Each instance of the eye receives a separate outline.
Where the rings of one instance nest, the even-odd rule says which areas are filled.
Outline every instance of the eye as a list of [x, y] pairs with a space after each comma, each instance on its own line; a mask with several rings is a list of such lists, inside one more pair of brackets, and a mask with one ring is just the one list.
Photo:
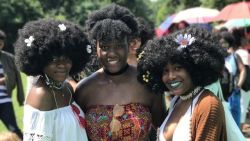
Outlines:
[[104, 51], [108, 51], [109, 47], [108, 49], [108, 46], [105, 46], [103, 45], [99, 48]]
[[58, 58], [53, 57], [52, 60], [53, 64], [54, 63], [58, 61]]
[[182, 66], [178, 65], [176, 67], [175, 65], [175, 70], [178, 71], [182, 69]]
[[163, 74], [166, 74], [170, 71], [166, 68], [163, 69]]

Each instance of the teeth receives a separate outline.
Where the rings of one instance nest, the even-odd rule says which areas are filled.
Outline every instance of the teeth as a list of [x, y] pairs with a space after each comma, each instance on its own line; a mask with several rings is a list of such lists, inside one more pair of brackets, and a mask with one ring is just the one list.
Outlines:
[[176, 83], [171, 83], [170, 86], [174, 88], [178, 87], [181, 83], [179, 82], [174, 82]]
[[119, 62], [117, 61], [119, 60], [113, 59], [109, 59], [108, 57], [108, 62], [112, 64]]

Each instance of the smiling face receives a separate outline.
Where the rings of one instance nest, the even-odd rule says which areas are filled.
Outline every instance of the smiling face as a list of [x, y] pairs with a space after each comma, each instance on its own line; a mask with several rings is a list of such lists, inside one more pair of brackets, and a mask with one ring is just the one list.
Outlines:
[[110, 73], [115, 73], [119, 71], [126, 66], [127, 62], [128, 52], [128, 43], [127, 38], [125, 38], [119, 41], [113, 41], [108, 43], [104, 42], [101, 42], [97, 41], [97, 54], [105, 70], [106, 68]]
[[61, 82], [65, 81], [68, 76], [72, 66], [72, 62], [69, 58], [62, 56], [60, 57], [53, 57], [52, 61], [46, 66], [45, 65], [44, 72], [46, 74], [52, 79], [57, 82]]
[[162, 80], [165, 85], [168, 89], [170, 93], [170, 94], [177, 95], [185, 95], [192, 91], [194, 88], [194, 86], [191, 77], [187, 71], [184, 67], [178, 64], [172, 64], [168, 63], [164, 68], [164, 70], [162, 76]]

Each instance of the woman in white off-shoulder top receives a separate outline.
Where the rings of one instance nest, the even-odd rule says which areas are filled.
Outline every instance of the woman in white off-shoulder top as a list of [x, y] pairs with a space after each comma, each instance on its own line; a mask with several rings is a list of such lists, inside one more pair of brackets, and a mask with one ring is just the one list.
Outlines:
[[92, 51], [86, 36], [80, 28], [80, 27], [71, 22], [46, 19], [34, 21], [26, 23], [24, 27], [20, 30], [18, 39], [15, 44], [16, 61], [17, 65], [21, 71], [30, 76], [37, 76], [37, 80], [36, 80], [28, 93], [25, 103], [24, 110], [24, 116], [23, 120], [24, 124], [24, 141], [88, 141], [85, 128], [85, 119], [83, 111], [80, 108], [74, 101], [73, 96], [73, 90], [70, 84], [65, 81], [69, 74], [74, 74], [81, 70], [89, 59], [90, 54]]

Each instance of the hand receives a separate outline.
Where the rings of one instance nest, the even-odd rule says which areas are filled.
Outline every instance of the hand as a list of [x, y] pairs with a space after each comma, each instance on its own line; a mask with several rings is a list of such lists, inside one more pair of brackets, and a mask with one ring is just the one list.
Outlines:
[[5, 85], [5, 77], [1, 77], [3, 78], [0, 78], [0, 85]]

